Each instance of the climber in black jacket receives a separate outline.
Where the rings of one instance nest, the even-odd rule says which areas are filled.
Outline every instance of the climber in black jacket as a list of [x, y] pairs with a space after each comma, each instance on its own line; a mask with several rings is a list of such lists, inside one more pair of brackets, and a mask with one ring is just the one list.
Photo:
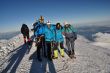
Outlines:
[[29, 29], [27, 25], [26, 24], [22, 24], [21, 31], [22, 35], [23, 33], [24, 43], [26, 43], [26, 37], [27, 39], [29, 44], [30, 40], [29, 33]]

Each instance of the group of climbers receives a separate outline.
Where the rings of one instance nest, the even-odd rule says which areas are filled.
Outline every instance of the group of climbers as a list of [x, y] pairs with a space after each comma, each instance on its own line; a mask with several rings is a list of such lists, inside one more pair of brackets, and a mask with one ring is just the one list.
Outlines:
[[[73, 26], [67, 23], [63, 24], [65, 25], [63, 27], [60, 23], [52, 24], [51, 25], [50, 21], [47, 21], [47, 23], [44, 23], [44, 19], [43, 16], [41, 16], [38, 21], [33, 24], [34, 28], [33, 27], [34, 34], [35, 40], [36, 38], [35, 42], [36, 40], [37, 53], [37, 57], [38, 61], [42, 61], [42, 55], [47, 58], [51, 61], [53, 60], [51, 59], [57, 59], [58, 57], [58, 51], [59, 51], [61, 56], [64, 57], [64, 48], [65, 50], [64, 45], [64, 37], [62, 36], [65, 36], [66, 41], [66, 45], [68, 49], [68, 54], [70, 57], [71, 58], [75, 58], [74, 47], [74, 41], [77, 39], [76, 30], [74, 30]], [[22, 31], [22, 28], [21, 30], [22, 34], [23, 33], [23, 35], [24, 37], [25, 36], [24, 34]], [[29, 37], [27, 37], [28, 39], [28, 41], [30, 41]], [[24, 38], [24, 42], [25, 41], [25, 37]]]

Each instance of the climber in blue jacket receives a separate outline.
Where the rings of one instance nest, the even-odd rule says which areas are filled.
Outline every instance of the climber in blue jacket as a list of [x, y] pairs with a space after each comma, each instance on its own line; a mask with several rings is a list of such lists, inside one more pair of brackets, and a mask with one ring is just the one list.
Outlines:
[[58, 46], [60, 46], [60, 53], [63, 58], [64, 56], [64, 48], [63, 44], [64, 40], [62, 32], [63, 32], [63, 28], [60, 23], [58, 23], [56, 24], [55, 33], [55, 37], [56, 45], [54, 49], [54, 58], [58, 58]]
[[45, 39], [47, 50], [47, 57], [51, 62], [52, 60], [52, 43], [55, 39], [54, 24], [53, 26], [48, 20], [46, 27], [45, 25], [45, 30], [44, 28], [45, 32], [44, 30]]
[[41, 16], [39, 20], [39, 21], [35, 27], [36, 29], [35, 34], [37, 41], [36, 39], [37, 52], [37, 57], [39, 61], [42, 61], [41, 56], [41, 52], [39, 51], [43, 50], [44, 52], [45, 57], [46, 56], [45, 51], [45, 40], [44, 31], [45, 25], [43, 16]]

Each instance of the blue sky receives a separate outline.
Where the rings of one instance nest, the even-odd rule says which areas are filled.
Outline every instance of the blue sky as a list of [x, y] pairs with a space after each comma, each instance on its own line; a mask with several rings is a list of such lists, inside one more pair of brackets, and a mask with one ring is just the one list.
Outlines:
[[39, 15], [43, 15], [45, 19], [45, 23], [48, 19], [49, 20], [53, 23], [61, 22], [62, 24], [65, 20], [66, 21], [72, 24], [86, 23], [91, 22], [103, 21], [110, 20], [110, 0], [0, 0], [0, 32], [14, 31], [19, 30], [20, 30], [22, 24], [25, 23], [31, 28], [32, 27], [32, 23], [35, 22], [35, 16], [37, 19], [41, 16]]

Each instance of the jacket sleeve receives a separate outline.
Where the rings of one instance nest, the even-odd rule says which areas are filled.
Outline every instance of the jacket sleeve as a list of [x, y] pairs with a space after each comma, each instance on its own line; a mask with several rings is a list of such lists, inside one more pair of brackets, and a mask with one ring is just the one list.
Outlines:
[[73, 31], [75, 38], [76, 40], [77, 38], [77, 30], [72, 26]]
[[63, 27], [62, 30], [62, 34], [65, 36], [66, 31], [65, 33], [65, 27]]

